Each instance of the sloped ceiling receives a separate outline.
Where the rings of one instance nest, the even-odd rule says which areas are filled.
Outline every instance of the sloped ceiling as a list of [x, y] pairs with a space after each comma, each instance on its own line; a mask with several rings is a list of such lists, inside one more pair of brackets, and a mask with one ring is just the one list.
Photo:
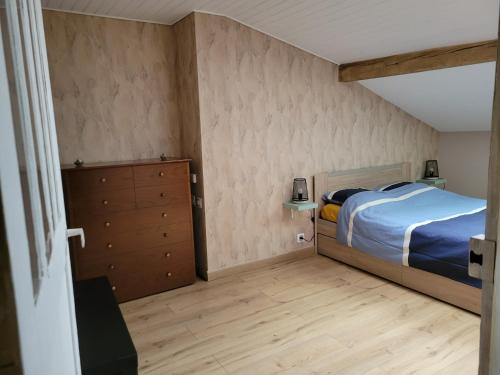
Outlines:
[[485, 63], [460, 67], [368, 80], [360, 82], [365, 86], [390, 102], [396, 105], [408, 113], [431, 125], [440, 131], [446, 132], [459, 131], [485, 131], [490, 130], [494, 87], [495, 63]]
[[[307, 0], [93, 0], [42, 0], [43, 6], [47, 8], [97, 15], [172, 24], [195, 10], [224, 15], [336, 63], [343, 63], [436, 47], [494, 39], [497, 35], [499, 0]], [[481, 79], [474, 79], [476, 69], [453, 69], [366, 81], [363, 84], [416, 117], [443, 131], [476, 130], [484, 128], [484, 118], [491, 115], [491, 103], [488, 108], [477, 99], [477, 106], [465, 112], [464, 103], [470, 102], [473, 93], [481, 93], [480, 99], [492, 102], [492, 68], [477, 66]], [[466, 83], [465, 89], [451, 92], [451, 88], [462, 87], [461, 83]], [[420, 91], [425, 92], [425, 98], [415, 94]], [[467, 119], [468, 125], [464, 122], [456, 119]], [[489, 109], [490, 113], [486, 115], [482, 112]], [[476, 117], [472, 113], [482, 114]], [[441, 100], [447, 96], [448, 101]]]

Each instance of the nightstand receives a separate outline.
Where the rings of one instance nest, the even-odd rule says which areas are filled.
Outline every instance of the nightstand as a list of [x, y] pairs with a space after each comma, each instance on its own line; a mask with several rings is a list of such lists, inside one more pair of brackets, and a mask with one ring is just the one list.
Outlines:
[[444, 178], [431, 179], [427, 179], [423, 178], [425, 179], [419, 179], [415, 181], [418, 183], [422, 183], [436, 187], [444, 190], [446, 186], [447, 180]]
[[314, 202], [310, 201], [305, 202], [301, 203], [298, 203], [290, 201], [291, 202], [287, 202], [283, 203], [283, 207], [291, 210], [291, 215], [293, 220], [294, 216], [294, 211], [300, 212], [308, 210], [313, 210], [318, 208], [318, 204]]

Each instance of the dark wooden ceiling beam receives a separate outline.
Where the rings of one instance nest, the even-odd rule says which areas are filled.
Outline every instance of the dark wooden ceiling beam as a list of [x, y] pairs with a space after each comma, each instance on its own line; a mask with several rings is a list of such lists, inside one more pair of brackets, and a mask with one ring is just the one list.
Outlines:
[[377, 78], [397, 75], [427, 71], [481, 63], [496, 61], [497, 45], [497, 40], [486, 41], [431, 49], [356, 62], [339, 65], [339, 81], [346, 82]]

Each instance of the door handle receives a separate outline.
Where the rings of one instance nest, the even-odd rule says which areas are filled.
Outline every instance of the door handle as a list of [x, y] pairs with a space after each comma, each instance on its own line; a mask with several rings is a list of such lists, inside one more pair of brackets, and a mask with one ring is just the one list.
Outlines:
[[477, 254], [472, 250], [470, 250], [469, 263], [473, 264], [477, 264], [481, 266], [483, 265], [483, 254]]
[[489, 282], [493, 282], [494, 276], [494, 268], [496, 248], [496, 243], [485, 239], [483, 234], [473, 237], [469, 240], [469, 247], [468, 272], [469, 276]]
[[66, 232], [67, 238], [73, 237], [76, 236], [80, 236], [81, 246], [83, 249], [85, 246], [85, 237], [83, 228], [68, 228]]

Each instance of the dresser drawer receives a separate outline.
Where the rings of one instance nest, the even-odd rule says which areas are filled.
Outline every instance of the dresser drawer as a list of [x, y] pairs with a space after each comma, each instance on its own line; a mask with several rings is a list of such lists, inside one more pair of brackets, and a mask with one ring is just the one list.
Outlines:
[[162, 164], [139, 166], [133, 167], [134, 177], [136, 187], [141, 187], [163, 185], [185, 181], [189, 181], [189, 172], [187, 163], [164, 163]]
[[73, 248], [78, 251], [94, 256], [116, 256], [135, 249], [155, 247], [166, 245], [171, 245], [187, 241], [192, 238], [191, 222], [179, 222], [179, 223], [159, 225], [140, 229], [135, 229], [122, 233], [111, 233], [104, 235], [96, 233], [91, 230], [85, 233], [86, 239], [86, 247], [82, 250], [78, 241], [73, 241]]
[[179, 182], [168, 185], [154, 186], [136, 188], [136, 199], [137, 207], [141, 208], [159, 206], [175, 206], [181, 204], [185, 204], [187, 209], [190, 209], [190, 198], [187, 192], [186, 186], [186, 182]]
[[195, 268], [194, 247], [192, 241], [188, 241], [180, 244], [170, 249], [163, 250], [162, 254], [166, 261], [165, 271], [163, 274], [164, 278], [160, 278], [161, 283], [163, 286], [164, 290], [170, 289], [193, 283], [195, 280]]
[[100, 168], [88, 170], [73, 170], [69, 173], [66, 176], [68, 187], [73, 198], [77, 198], [81, 195], [85, 195], [90, 192], [99, 191], [105, 191], [130, 188], [128, 189], [133, 189], [134, 185], [133, 172], [131, 167], [117, 167], [113, 168]]
[[97, 191], [74, 198], [72, 202], [72, 212], [76, 215], [100, 215], [115, 212], [134, 209], [135, 207], [135, 195], [133, 189], [119, 189], [121, 190], [109, 191]]
[[163, 226], [183, 222], [190, 222], [191, 218], [191, 210], [187, 209], [185, 204], [178, 204], [176, 205], [152, 207], [105, 214], [103, 215], [77, 215], [73, 221], [73, 226], [78, 227], [82, 227], [87, 235], [101, 235], [118, 234], [126, 232], [141, 230], [154, 227], [159, 228]]
[[182, 159], [173, 161], [145, 160], [106, 164], [100, 163], [94, 165], [88, 164], [80, 168], [69, 166], [62, 169], [70, 227], [83, 227], [87, 245], [83, 250], [79, 241], [74, 238], [69, 240], [75, 276], [78, 280], [106, 275], [114, 286], [117, 298], [121, 302], [193, 283], [195, 279], [195, 270], [189, 168], [189, 162]]
[[83, 257], [79, 261], [80, 280], [99, 276], [107, 276], [115, 290], [118, 301], [121, 302], [146, 295], [160, 292], [192, 283], [195, 277], [194, 268], [194, 250], [191, 242], [184, 242], [175, 246], [150, 248], [127, 253], [117, 257], [111, 258], [101, 257], [103, 258]]

